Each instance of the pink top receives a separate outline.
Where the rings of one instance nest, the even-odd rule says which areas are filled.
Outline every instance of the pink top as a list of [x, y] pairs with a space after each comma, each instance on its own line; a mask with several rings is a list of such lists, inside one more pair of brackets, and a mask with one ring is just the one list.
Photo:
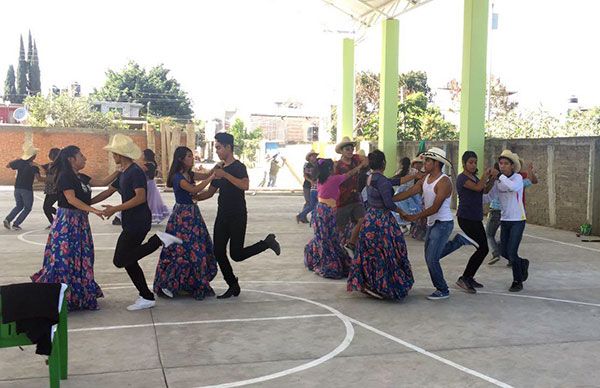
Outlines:
[[340, 185], [349, 177], [345, 174], [340, 174], [336, 175], [332, 175], [322, 184], [318, 182], [317, 187], [318, 197], [324, 199], [332, 199], [336, 201], [339, 199], [340, 193]]

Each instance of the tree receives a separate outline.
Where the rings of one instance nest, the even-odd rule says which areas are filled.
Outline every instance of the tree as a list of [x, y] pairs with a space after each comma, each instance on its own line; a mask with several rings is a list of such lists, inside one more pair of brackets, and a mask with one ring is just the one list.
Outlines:
[[34, 40], [33, 47], [33, 53], [31, 57], [31, 60], [29, 64], [29, 95], [36, 95], [41, 93], [41, 81], [38, 55], [37, 48], [35, 41]]
[[[187, 120], [191, 119], [193, 113], [187, 93], [182, 90], [178, 81], [168, 75], [170, 70], [166, 69], [162, 64], [154, 67], [147, 71], [135, 62], [131, 61], [119, 72], [108, 70], [106, 74], [107, 78], [103, 87], [99, 90], [95, 90], [91, 97], [97, 100], [129, 102], [137, 102], [145, 105], [140, 113], [154, 115], [162, 117], [169, 116], [178, 119]], [[150, 112], [146, 111], [150, 103]]]
[[15, 74], [13, 65], [10, 65], [7, 74], [5, 81], [4, 94], [4, 100], [15, 102], [17, 98], [17, 92], [15, 84]]
[[[492, 75], [490, 80], [489, 87], [491, 91], [491, 94], [489, 98], [489, 109], [490, 115], [489, 119], [492, 119], [499, 115], [505, 115], [514, 110], [518, 106], [518, 102], [512, 101], [510, 100], [510, 96], [515, 93], [508, 91], [507, 86], [502, 83], [500, 79]], [[447, 83], [447, 88], [451, 95], [451, 99], [454, 104], [454, 110], [458, 110], [460, 106], [461, 87], [459, 82], [455, 78]], [[486, 100], [486, 108], [488, 103]]]
[[57, 127], [80, 128], [113, 129], [120, 129], [126, 127], [112, 114], [104, 114], [93, 109], [89, 99], [72, 97], [65, 93], [63, 93], [58, 96], [44, 97], [39, 95], [27, 97], [24, 102], [29, 112], [28, 123], [33, 126], [46, 127], [50, 126]]
[[227, 131], [234, 136], [234, 152], [237, 156], [245, 161], [254, 162], [256, 151], [259, 145], [259, 142], [262, 138], [262, 129], [257, 128], [249, 132], [245, 127], [244, 123], [241, 119], [237, 118]]
[[17, 93], [15, 102], [19, 103], [23, 102], [28, 93], [28, 84], [27, 77], [29, 68], [25, 57], [25, 53], [22, 36], [21, 35], [20, 42], [20, 46], [19, 59], [17, 71], [17, 82], [16, 87]]
[[[399, 75], [398, 88], [399, 108], [405, 110], [398, 118], [404, 121], [398, 124], [399, 131], [399, 138], [405, 138], [406, 134], [400, 134], [413, 129], [417, 127], [420, 122], [420, 115], [425, 114], [427, 105], [431, 100], [431, 89], [428, 85], [426, 72], [420, 71], [411, 71]], [[379, 105], [380, 75], [370, 72], [362, 71], [357, 74], [355, 87], [356, 91], [356, 123], [355, 136], [359, 138], [370, 140], [377, 140], [379, 128]], [[424, 105], [419, 113], [410, 111], [417, 108], [415, 98], [418, 93], [419, 104]], [[402, 104], [413, 94], [413, 100], [403, 105]], [[410, 124], [407, 121], [413, 120]]]

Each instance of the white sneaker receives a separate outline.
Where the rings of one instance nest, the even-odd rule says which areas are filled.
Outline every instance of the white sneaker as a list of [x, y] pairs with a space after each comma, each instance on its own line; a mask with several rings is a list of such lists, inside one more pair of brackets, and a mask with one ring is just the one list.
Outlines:
[[170, 298], [174, 298], [174, 296], [173, 292], [166, 288], [161, 288], [161, 290], [165, 296], [169, 297]]
[[156, 232], [157, 237], [162, 241], [165, 248], [175, 243], [178, 244], [182, 244], [183, 241], [177, 237], [167, 233], [158, 231], [160, 232]]
[[465, 234], [465, 233], [461, 231], [456, 234], [459, 235], [464, 238], [464, 239], [468, 241], [468, 243], [472, 245], [478, 249], [479, 248], [479, 244], [474, 240]]
[[132, 311], [147, 309], [151, 308], [155, 306], [155, 301], [153, 300], [148, 300], [140, 296], [135, 302], [135, 303], [127, 307], [127, 310]]

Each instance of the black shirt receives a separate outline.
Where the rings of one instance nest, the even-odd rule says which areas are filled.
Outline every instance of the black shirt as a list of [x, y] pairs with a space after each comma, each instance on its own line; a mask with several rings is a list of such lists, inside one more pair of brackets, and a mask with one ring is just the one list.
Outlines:
[[145, 172], [147, 179], [148, 180], [152, 180], [155, 178], [156, 174], [157, 167], [155, 163], [151, 162], [145, 163], [146, 170]]
[[[219, 189], [218, 206], [217, 216], [230, 216], [245, 215], [247, 212], [245, 197], [245, 191], [239, 188], [225, 178], [218, 179], [214, 179], [211, 183], [211, 186]], [[236, 160], [228, 166], [224, 167], [224, 171], [239, 179], [248, 178], [246, 166], [238, 160]]]
[[[142, 189], [147, 190], [146, 176], [143, 170], [137, 164], [133, 163], [123, 172], [119, 174], [118, 178], [112, 183], [112, 187], [116, 188], [121, 195], [123, 204], [124, 203], [135, 197], [135, 189], [144, 188]], [[122, 211], [122, 227], [124, 231], [142, 232], [150, 230], [152, 216], [147, 201], [130, 209]]]
[[92, 192], [89, 183], [91, 179], [89, 176], [82, 174], [76, 174], [73, 172], [68, 173], [66, 172], [61, 172], [58, 176], [56, 185], [58, 193], [58, 206], [62, 208], [73, 209], [78, 209], [68, 202], [64, 193], [65, 190], [74, 190], [76, 198], [89, 205], [91, 204]]
[[9, 163], [9, 167], [14, 170], [17, 170], [17, 174], [15, 183], [14, 187], [19, 189], [23, 189], [33, 191], [33, 183], [35, 176], [40, 173], [39, 168], [30, 164], [32, 163], [24, 160], [19, 159], [13, 161]]

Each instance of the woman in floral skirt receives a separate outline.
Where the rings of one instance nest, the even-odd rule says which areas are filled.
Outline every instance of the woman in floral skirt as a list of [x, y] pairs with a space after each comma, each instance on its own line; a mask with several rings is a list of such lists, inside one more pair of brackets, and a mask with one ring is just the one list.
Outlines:
[[310, 270], [323, 277], [337, 279], [346, 277], [351, 258], [341, 244], [339, 234], [336, 227], [335, 209], [340, 192], [339, 187], [345, 180], [359, 172], [366, 164], [366, 160], [361, 164], [346, 174], [332, 175], [333, 163], [332, 159], [318, 159], [318, 182], [317, 186], [318, 196], [318, 202], [314, 212], [312, 224], [315, 235], [304, 248], [304, 258], [305, 266]]
[[94, 179], [79, 172], [86, 166], [86, 159], [77, 146], [71, 145], [62, 149], [52, 167], [55, 178], [58, 197], [58, 208], [56, 216], [50, 230], [44, 254], [43, 266], [41, 270], [31, 276], [32, 282], [43, 283], [66, 283], [69, 287], [66, 293], [68, 311], [87, 309], [92, 310], [98, 309], [97, 299], [104, 295], [94, 279], [94, 246], [87, 213], [92, 213], [102, 218], [102, 211], [91, 206], [91, 186], [105, 186], [111, 183], [118, 175], [118, 171], [103, 179]]
[[410, 263], [407, 254], [407, 249], [403, 234], [392, 212], [403, 213], [392, 201], [393, 191], [392, 183], [382, 174], [386, 165], [385, 156], [382, 151], [376, 150], [368, 155], [369, 165], [372, 171], [367, 184], [367, 191], [369, 204], [356, 247], [356, 253], [351, 263], [347, 287], [348, 291], [358, 290], [380, 299], [402, 300], [407, 294], [414, 282]]
[[[192, 172], [194, 160], [192, 151], [186, 147], [178, 147], [175, 151], [166, 186], [173, 188], [176, 202], [166, 227], [166, 233], [174, 235], [182, 240], [183, 244], [169, 247], [162, 250], [156, 271], [154, 283], [154, 291], [171, 298], [182, 292], [190, 293], [196, 300], [201, 300], [208, 296], [216, 295], [210, 285], [217, 272], [217, 262], [214, 255], [213, 244], [199, 208], [193, 198], [204, 189], [213, 179], [212, 173], [200, 174]], [[198, 184], [194, 184], [197, 177], [205, 180]]]

